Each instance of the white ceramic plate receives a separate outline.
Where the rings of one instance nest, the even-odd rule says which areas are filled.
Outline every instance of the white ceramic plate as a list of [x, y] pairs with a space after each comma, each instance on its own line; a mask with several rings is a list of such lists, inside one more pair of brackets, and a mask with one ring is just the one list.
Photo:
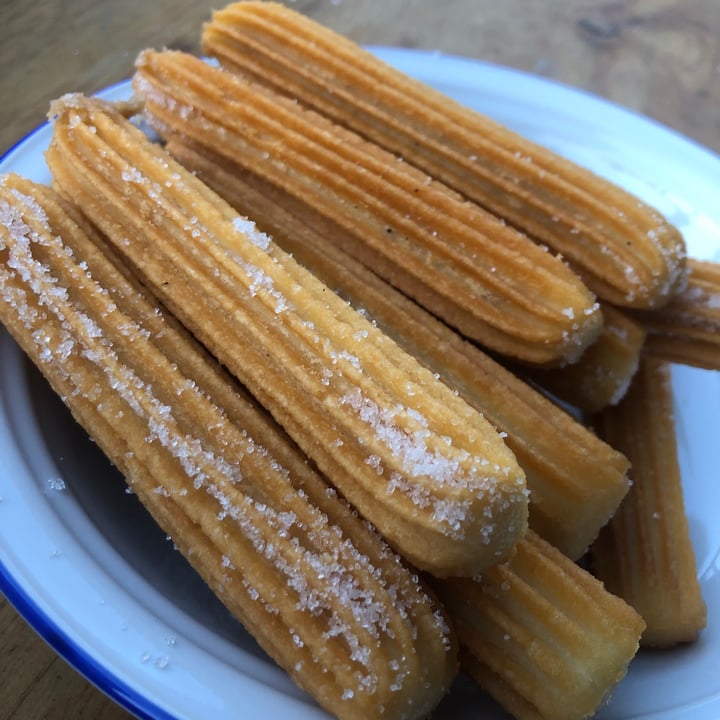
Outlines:
[[[322, 718], [326, 716], [275, 667], [213, 597], [126, 490], [124, 484], [4, 332], [0, 332], [0, 588], [37, 630], [84, 674], [135, 714], [147, 718], [225, 719], [243, 717]], [[652, 122], [580, 92], [507, 69], [432, 53], [378, 48], [374, 51], [401, 69], [628, 188], [663, 211], [685, 233], [692, 255], [720, 260], [720, 158]], [[677, 401], [678, 433], [689, 517], [701, 581], [709, 609], [708, 627], [697, 644], [667, 653], [640, 653], [600, 719], [717, 720], [720, 714], [720, 522], [720, 494], [715, 447], [719, 424], [720, 374], [677, 367], [673, 377]], [[50, 181], [43, 157], [51, 132], [45, 125], [23, 140], [0, 161], [0, 172], [14, 171], [37, 181]], [[462, 678], [434, 717], [499, 719], [507, 716]], [[102, 92], [108, 98], [126, 97], [130, 91], [128, 82]]]

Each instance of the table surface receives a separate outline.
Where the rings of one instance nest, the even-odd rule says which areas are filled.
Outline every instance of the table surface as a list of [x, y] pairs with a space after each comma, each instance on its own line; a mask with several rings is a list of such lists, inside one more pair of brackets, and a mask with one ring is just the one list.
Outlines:
[[[651, 117], [720, 154], [720, 10], [717, 0], [443, 0], [296, 0], [288, 5], [362, 43], [428, 49], [473, 57], [535, 73], [589, 91]], [[50, 99], [69, 91], [92, 92], [131, 75], [134, 57], [145, 47], [168, 47], [196, 52], [201, 24], [220, 3], [216, 0], [76, 0], [72, 2], [4, 0], [0, 9], [0, 152], [4, 152], [44, 119]], [[131, 717], [82, 678], [38, 637], [0, 594], [0, 720], [25, 720], [73, 718], [114, 720]]]

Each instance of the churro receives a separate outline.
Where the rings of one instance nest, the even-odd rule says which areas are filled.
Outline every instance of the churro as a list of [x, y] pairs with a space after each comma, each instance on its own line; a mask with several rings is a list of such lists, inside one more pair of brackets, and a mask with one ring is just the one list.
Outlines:
[[579, 272], [588, 285], [600, 298], [620, 306], [652, 308], [666, 303], [683, 280], [685, 248], [681, 233], [656, 211], [622, 189], [456, 102], [423, 83], [411, 79], [346, 38], [275, 2], [238, 2], [214, 13], [212, 21], [205, 25], [202, 40], [204, 52], [220, 60], [222, 65], [284, 94], [382, 146], [481, 205], [559, 253]]
[[627, 472], [629, 464], [624, 457], [542, 395], [386, 283], [286, 209], [284, 194], [236, 165], [174, 138], [166, 145], [169, 152], [244, 215], [252, 213], [258, 225], [282, 247], [383, 330], [479, 411], [502, 433], [526, 474], [530, 496], [530, 526], [574, 560], [582, 555], [615, 510], [628, 489]]
[[492, 350], [533, 363], [556, 363], [578, 357], [601, 331], [602, 317], [593, 295], [562, 260], [534, 243], [530, 239], [394, 155], [288, 99], [184, 53], [144, 51], [137, 61], [133, 87], [144, 101], [147, 121], [166, 139], [173, 134], [185, 135], [209, 150], [234, 160], [283, 190], [304, 220], [332, 236], [340, 247], [460, 332]]
[[279, 664], [325, 707], [340, 718], [423, 717], [446, 691], [457, 667], [455, 644], [440, 607], [383, 541], [334, 493], [275, 424], [207, 354], [112, 260], [114, 253], [78, 226], [51, 190], [8, 175], [0, 188], [0, 212], [2, 321], [110, 458], [125, 474], [130, 486], [203, 578]]
[[579, 360], [561, 368], [525, 370], [539, 385], [560, 399], [581, 410], [590, 413], [597, 413], [607, 406], [616, 405], [624, 396], [638, 367], [641, 354], [645, 348], [646, 333], [641, 323], [626, 313], [603, 303], [604, 326], [601, 335], [585, 352]]
[[685, 511], [675, 432], [670, 366], [662, 361], [645, 357], [627, 395], [618, 406], [606, 409], [598, 418], [600, 434], [625, 453], [631, 461], [633, 486], [610, 523], [601, 533], [592, 550], [595, 572], [610, 591], [626, 599], [643, 617], [647, 625], [641, 644], [663, 647], [694, 640], [706, 623], [706, 609], [697, 575], [696, 564]]
[[455, 579], [438, 584], [438, 591], [456, 626], [463, 650], [462, 663], [465, 670], [518, 720], [583, 720], [596, 712], [625, 674], [628, 666], [638, 649], [644, 621], [628, 604], [606, 591], [601, 583], [530, 531], [518, 545], [516, 554], [510, 562], [491, 569], [479, 580]]
[[636, 317], [648, 333], [645, 349], [649, 354], [667, 361], [713, 370], [720, 370], [720, 264], [712, 261], [688, 258], [688, 282], [686, 287], [675, 295], [668, 305], [654, 313], [638, 313]]
[[53, 104], [54, 134], [46, 156], [57, 188], [75, 201], [176, 316], [239, 379], [359, 512], [375, 525], [395, 549], [420, 568], [439, 575], [471, 575], [509, 556], [527, 524], [527, 494], [523, 472], [495, 429], [484, 418], [280, 248], [250, 220], [242, 216], [106, 103], [73, 95]]

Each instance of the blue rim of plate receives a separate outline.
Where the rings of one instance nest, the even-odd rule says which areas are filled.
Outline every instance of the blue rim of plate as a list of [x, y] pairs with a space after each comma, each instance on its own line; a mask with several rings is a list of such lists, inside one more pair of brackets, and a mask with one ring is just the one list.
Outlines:
[[0, 590], [26, 622], [66, 661], [90, 682], [127, 710], [143, 720], [175, 720], [174, 717], [136, 692], [133, 688], [120, 680], [90, 654], [80, 649], [67, 634], [60, 630], [56, 624], [51, 621], [16, 582], [0, 561]]
[[[0, 559], [0, 591], [32, 628], [67, 662], [90, 682], [122, 707], [143, 720], [177, 720], [176, 716], [169, 713], [139, 693], [128, 684], [121, 680], [90, 653], [80, 648], [69, 635], [60, 629], [18, 583]], [[377, 46], [366, 46], [369, 50], [391, 64], [408, 56], [418, 57], [428, 62], [433, 61], [455, 64], [470, 70], [492, 70], [540, 87], [566, 93], [570, 96], [580, 96], [646, 127], [651, 125], [687, 149], [698, 153], [698, 157], [716, 162], [720, 157], [710, 149], [653, 119], [589, 92], [569, 85], [524, 71], [470, 58], [433, 51]], [[17, 141], [0, 156], [0, 166], [6, 162], [16, 150], [30, 141], [36, 135], [49, 126], [46, 120]], [[102, 89], [94, 95], [101, 97], [111, 94], [127, 84], [128, 80], [124, 79]]]

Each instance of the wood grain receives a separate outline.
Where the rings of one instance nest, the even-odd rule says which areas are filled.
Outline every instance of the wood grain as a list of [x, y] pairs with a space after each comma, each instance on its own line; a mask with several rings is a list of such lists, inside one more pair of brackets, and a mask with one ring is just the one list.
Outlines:
[[[720, 16], [717, 0], [503, 0], [383, 0], [298, 0], [287, 4], [362, 43], [429, 49], [469, 56], [535, 73], [594, 93], [646, 115], [720, 153]], [[69, 91], [91, 92], [130, 76], [137, 51], [149, 46], [197, 50], [200, 26], [217, 4], [217, 0], [40, 0], [30, 3], [19, 0], [5, 0], [0, 7], [0, 151], [4, 151], [43, 121], [50, 99]], [[116, 720], [130, 716], [74, 672], [23, 621], [0, 595], [0, 720], [25, 720], [79, 718]]]
[[[720, 153], [720, 39], [720, 16], [716, 0], [629, 0], [610, 2], [563, 0], [447, 0], [441, 4], [429, 0], [299, 0], [288, 4], [360, 42], [440, 50], [511, 66], [588, 90], [652, 117]], [[0, 148], [6, 149], [43, 120], [50, 100], [67, 91], [91, 92], [130, 76], [136, 52], [151, 45], [196, 50], [200, 26], [216, 4], [205, 0], [122, 0], [25, 3], [11, 0], [0, 7], [0, 58], [2, 98], [0, 105]]]

